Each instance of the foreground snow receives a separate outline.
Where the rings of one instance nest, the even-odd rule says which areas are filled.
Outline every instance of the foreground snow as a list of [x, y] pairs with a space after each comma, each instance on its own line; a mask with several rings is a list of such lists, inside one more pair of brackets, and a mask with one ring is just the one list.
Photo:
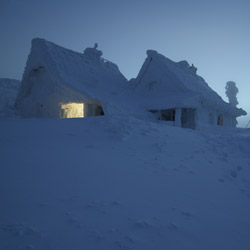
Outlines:
[[17, 120], [0, 120], [0, 205], [0, 249], [41, 249], [61, 250], [65, 249], [108, 250], [124, 249], [149, 250], [158, 249], [183, 250], [187, 249], [198, 250], [246, 250], [250, 248], [250, 130], [236, 129], [215, 129], [201, 132], [173, 127], [168, 127], [163, 124], [150, 123], [131, 118], [114, 116], [81, 119], [47, 120], [43, 119]]

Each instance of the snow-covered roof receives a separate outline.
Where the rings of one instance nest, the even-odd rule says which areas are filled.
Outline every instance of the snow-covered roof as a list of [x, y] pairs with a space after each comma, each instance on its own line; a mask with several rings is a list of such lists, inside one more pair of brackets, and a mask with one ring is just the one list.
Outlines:
[[[221, 97], [207, 85], [204, 79], [196, 74], [196, 68], [183, 61], [176, 63], [155, 51], [151, 50], [147, 51], [147, 57], [136, 79], [131, 80], [129, 84], [116, 65], [102, 58], [102, 52], [97, 49], [97, 44], [92, 48], [85, 49], [84, 53], [80, 53], [64, 48], [53, 43], [40, 38], [32, 39], [32, 46], [17, 99], [17, 105], [25, 99], [31, 104], [34, 98], [42, 97], [49, 95], [52, 91], [55, 96], [67, 96], [69, 101], [75, 101], [90, 100], [94, 99], [103, 103], [112, 112], [123, 112], [131, 114], [140, 114], [152, 109], [162, 109], [182, 107], [198, 107], [202, 105], [211, 106], [215, 109], [221, 112], [226, 112], [235, 116], [246, 115], [245, 111], [234, 107], [223, 101]], [[45, 72], [48, 74], [39, 74], [39, 72]]]
[[[53, 43], [40, 38], [32, 39], [32, 46], [23, 77], [22, 83], [18, 98], [19, 101], [26, 97], [29, 93], [31, 87], [29, 82], [30, 76], [30, 72], [37, 72], [40, 70], [45, 70], [56, 85], [57, 91], [60, 92], [58, 86], [66, 88], [82, 95], [86, 98], [95, 99], [102, 101], [105, 100], [110, 100], [111, 96], [117, 94], [127, 82], [126, 78], [121, 74], [117, 66], [114, 64], [101, 58], [101, 52], [95, 48], [87, 48], [84, 53], [80, 53], [64, 48]], [[52, 90], [48, 88], [48, 92]]]
[[185, 61], [178, 62], [176, 63], [153, 50], [147, 50], [147, 57], [136, 79], [134, 79], [130, 82], [135, 86], [135, 92], [139, 95], [144, 96], [144, 98], [151, 99], [152, 107], [158, 105], [159, 107], [164, 105], [169, 106], [172, 102], [172, 107], [182, 103], [182, 104], [195, 106], [203, 104], [207, 106], [212, 106], [218, 110], [231, 113], [238, 116], [247, 114], [244, 110], [236, 108], [225, 102], [222, 99], [217, 93], [210, 88], [203, 78], [196, 74], [196, 69], [193, 65], [191, 66]]

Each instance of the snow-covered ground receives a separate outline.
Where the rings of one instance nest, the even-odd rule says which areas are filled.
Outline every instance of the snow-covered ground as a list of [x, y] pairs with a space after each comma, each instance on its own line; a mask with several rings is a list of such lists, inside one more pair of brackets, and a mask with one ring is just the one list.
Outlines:
[[117, 250], [124, 249], [147, 250], [250, 250], [250, 130], [217, 128], [198, 131], [167, 126], [163, 123], [152, 123], [129, 117], [111, 116], [104, 116], [81, 119], [0, 119], [0, 250], [33, 249], [42, 250], [46, 249], [53, 250]]

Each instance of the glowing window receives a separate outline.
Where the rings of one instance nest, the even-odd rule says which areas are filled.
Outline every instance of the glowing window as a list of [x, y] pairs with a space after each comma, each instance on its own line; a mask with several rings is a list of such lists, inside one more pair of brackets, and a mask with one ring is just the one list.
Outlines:
[[65, 104], [61, 104], [61, 118], [75, 118], [84, 117], [84, 103], [69, 103]]

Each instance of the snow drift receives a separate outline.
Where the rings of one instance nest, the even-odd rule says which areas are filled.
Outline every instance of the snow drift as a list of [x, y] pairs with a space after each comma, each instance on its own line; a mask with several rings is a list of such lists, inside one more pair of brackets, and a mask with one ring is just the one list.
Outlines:
[[209, 250], [213, 249], [228, 250], [248, 250], [250, 246], [250, 146], [250, 130], [215, 128], [203, 132], [166, 126], [125, 116], [104, 116], [84, 119], [53, 119], [0, 120], [1, 163], [0, 168], [0, 249], [63, 249], [114, 250], [124, 249], [147, 250], [157, 249], [186, 250]]

